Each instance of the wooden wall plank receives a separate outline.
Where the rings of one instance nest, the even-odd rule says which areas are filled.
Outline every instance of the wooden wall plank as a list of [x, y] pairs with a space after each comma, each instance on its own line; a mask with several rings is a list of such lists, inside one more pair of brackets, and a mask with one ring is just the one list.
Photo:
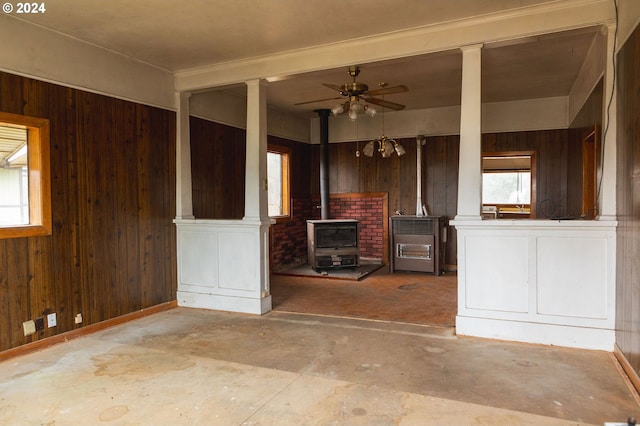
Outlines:
[[8, 262], [8, 250], [7, 245], [8, 240], [0, 239], [0, 312], [2, 316], [1, 320], [5, 323], [4, 332], [0, 332], [0, 348], [7, 348], [11, 347], [13, 334], [7, 331], [14, 329], [14, 325], [12, 323], [12, 318], [9, 314], [13, 296], [9, 289]]
[[6, 249], [5, 253], [6, 263], [6, 271], [8, 287], [9, 300], [9, 308], [5, 313], [0, 327], [3, 327], [2, 333], [6, 333], [9, 337], [9, 343], [10, 347], [15, 347], [32, 341], [33, 337], [29, 336], [25, 337], [23, 334], [22, 322], [34, 319], [30, 310], [29, 274], [28, 269], [28, 256], [25, 254], [29, 252], [28, 239], [24, 238], [18, 239], [13, 239], [5, 240]]
[[53, 282], [66, 284], [64, 285], [55, 285], [58, 329], [70, 330], [74, 328], [73, 313], [81, 311], [80, 286], [79, 274], [80, 270], [78, 239], [78, 219], [76, 215], [78, 211], [78, 191], [68, 189], [78, 187], [76, 147], [77, 143], [76, 132], [76, 111], [74, 90], [60, 86], [50, 85], [49, 110], [48, 116], [52, 125], [50, 134], [51, 150], [52, 210], [55, 213], [53, 219], [53, 232], [60, 237], [52, 239], [53, 263]]

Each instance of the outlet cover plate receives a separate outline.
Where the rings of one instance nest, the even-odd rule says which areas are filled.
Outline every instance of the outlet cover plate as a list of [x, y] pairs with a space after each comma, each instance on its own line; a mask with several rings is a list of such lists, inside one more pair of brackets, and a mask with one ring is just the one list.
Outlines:
[[43, 317], [39, 317], [34, 320], [35, 324], [35, 327], [36, 331], [39, 331], [44, 329], [44, 319]]
[[35, 323], [33, 320], [28, 320], [30, 321], [23, 322], [23, 328], [24, 336], [28, 336], [34, 334], [35, 334], [36, 330]]
[[57, 318], [56, 313], [52, 313], [47, 315], [47, 327], [50, 328], [57, 326]]

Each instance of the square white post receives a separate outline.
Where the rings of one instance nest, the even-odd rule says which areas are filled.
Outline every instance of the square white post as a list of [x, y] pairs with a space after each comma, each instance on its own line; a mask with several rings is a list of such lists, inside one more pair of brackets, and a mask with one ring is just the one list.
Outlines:
[[616, 160], [617, 152], [616, 143], [617, 133], [616, 129], [617, 123], [616, 118], [617, 112], [616, 103], [616, 89], [614, 85], [614, 62], [616, 53], [614, 43], [614, 36], [616, 28], [615, 23], [607, 25], [607, 48], [604, 78], [603, 120], [602, 141], [603, 146], [602, 153], [602, 182], [600, 186], [601, 190], [599, 200], [599, 220], [617, 220], [616, 211]]
[[263, 80], [252, 80], [246, 82], [247, 88], [247, 115], [246, 148], [245, 195], [245, 211], [244, 220], [253, 220], [262, 221], [268, 219], [267, 164], [267, 107], [266, 102], [267, 82]]
[[459, 168], [457, 214], [455, 220], [481, 220], [481, 195], [482, 191], [481, 148], [481, 44], [462, 47], [462, 83], [461, 106]]
[[176, 124], [176, 219], [193, 219], [192, 188], [190, 141], [189, 110], [189, 101], [191, 94], [182, 92], [176, 94], [177, 117]]

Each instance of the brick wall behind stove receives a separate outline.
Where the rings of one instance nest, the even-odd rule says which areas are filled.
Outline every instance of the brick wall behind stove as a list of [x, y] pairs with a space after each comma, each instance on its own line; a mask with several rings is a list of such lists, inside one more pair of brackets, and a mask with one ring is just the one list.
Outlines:
[[360, 253], [361, 257], [380, 259], [384, 258], [383, 251], [384, 230], [383, 215], [383, 198], [334, 198], [330, 200], [330, 217], [333, 219], [354, 219], [360, 221]]
[[311, 199], [307, 198], [292, 198], [292, 216], [291, 220], [274, 224], [271, 228], [271, 259], [272, 267], [276, 270], [286, 269], [287, 266], [300, 264], [306, 262], [307, 255], [306, 240], [306, 220], [312, 215], [311, 210]]
[[[360, 221], [360, 256], [365, 258], [384, 259], [384, 221], [386, 218], [384, 212], [384, 203], [386, 199], [380, 196], [367, 197], [362, 194], [358, 194], [355, 196], [341, 196], [341, 194], [335, 194], [330, 197], [329, 204], [329, 217], [332, 219], [354, 219]], [[320, 219], [320, 210], [314, 209], [312, 219]], [[315, 203], [319, 205], [319, 199], [314, 199]]]

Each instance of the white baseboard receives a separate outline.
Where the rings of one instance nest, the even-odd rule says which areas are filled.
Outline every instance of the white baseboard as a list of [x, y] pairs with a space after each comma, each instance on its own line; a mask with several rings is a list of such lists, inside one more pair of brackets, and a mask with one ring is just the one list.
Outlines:
[[456, 316], [456, 335], [506, 340], [528, 343], [559, 346], [592, 350], [613, 351], [615, 342], [615, 331], [607, 329], [527, 322], [460, 316]]
[[269, 312], [272, 308], [272, 300], [271, 295], [263, 298], [252, 298], [213, 294], [208, 294], [178, 291], [177, 296], [178, 306], [183, 307], [206, 309], [254, 314], [259, 315]]

